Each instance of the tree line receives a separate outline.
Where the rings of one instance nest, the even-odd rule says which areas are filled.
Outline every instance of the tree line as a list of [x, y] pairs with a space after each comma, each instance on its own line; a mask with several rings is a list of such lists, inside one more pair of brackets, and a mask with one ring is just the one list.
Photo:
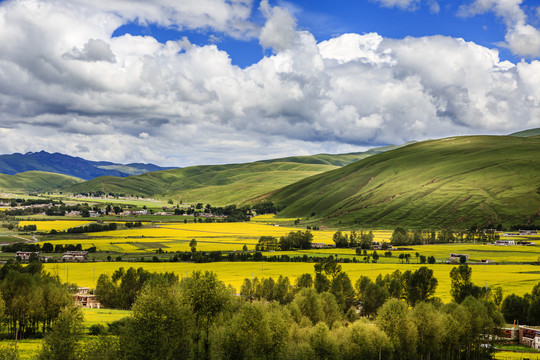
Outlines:
[[[196, 271], [178, 281], [169, 282], [162, 278], [148, 278], [132, 304], [133, 314], [119, 324], [98, 331], [99, 335], [83, 342], [81, 320], [76, 310], [66, 310], [61, 314], [53, 331], [45, 337], [42, 359], [84, 359], [88, 358], [113, 359], [356, 359], [489, 359], [496, 328], [504, 323], [496, 303], [484, 293], [473, 292], [463, 299], [444, 304], [432, 295], [437, 283], [427, 268], [408, 273], [397, 273], [381, 276], [374, 282], [359, 278], [354, 287], [336, 262], [317, 264], [314, 277], [307, 273], [298, 277], [294, 285], [285, 276], [278, 279], [245, 280], [241, 292], [242, 296], [234, 296], [234, 290], [224, 285], [215, 273]], [[394, 291], [376, 310], [358, 312], [350, 309], [365, 308], [370, 289], [379, 286], [383, 292]], [[469, 290], [462, 290], [462, 281], [451, 286], [462, 295], [475, 287], [469, 283]]]

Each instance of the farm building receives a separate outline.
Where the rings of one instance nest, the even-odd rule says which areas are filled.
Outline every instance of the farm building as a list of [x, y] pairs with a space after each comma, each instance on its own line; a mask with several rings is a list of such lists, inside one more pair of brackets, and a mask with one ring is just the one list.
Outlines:
[[515, 241], [513, 240], [499, 240], [495, 241], [494, 245], [503, 246], [510, 246], [515, 245]]
[[62, 261], [67, 262], [83, 262], [86, 260], [88, 253], [87, 251], [67, 251], [62, 257]]
[[535, 349], [540, 350], [540, 328], [534, 327], [519, 326], [519, 342], [523, 345], [525, 345]]
[[520, 230], [519, 233], [519, 235], [537, 235], [538, 233], [538, 231], [536, 230]]
[[450, 260], [455, 260], [459, 261], [461, 257], [461, 256], [465, 256], [466, 260], [469, 260], [469, 254], [461, 254], [451, 253], [449, 257]]
[[78, 288], [78, 292], [77, 294], [73, 294], [73, 298], [76, 304], [82, 306], [82, 307], [93, 308], [101, 308], [101, 305], [97, 299], [97, 295], [90, 294], [90, 289], [87, 287], [80, 287]]

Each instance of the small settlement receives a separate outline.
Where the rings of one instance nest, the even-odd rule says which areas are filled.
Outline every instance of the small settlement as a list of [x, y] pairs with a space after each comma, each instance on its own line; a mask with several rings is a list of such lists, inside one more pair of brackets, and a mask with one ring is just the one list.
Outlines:
[[520, 344], [533, 348], [540, 351], [540, 327], [519, 326], [515, 326], [511, 328], [503, 328], [503, 338], [515, 341], [519, 341]]

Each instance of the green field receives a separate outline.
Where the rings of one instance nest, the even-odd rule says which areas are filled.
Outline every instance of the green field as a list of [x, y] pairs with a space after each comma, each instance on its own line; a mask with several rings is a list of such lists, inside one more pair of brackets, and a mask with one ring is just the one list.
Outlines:
[[308, 218], [336, 226], [370, 226], [374, 228], [393, 228], [397, 226], [427, 228], [431, 227], [440, 228], [445, 226], [455, 229], [465, 229], [473, 225], [501, 224], [506, 225], [539, 222], [540, 192], [538, 181], [540, 174], [540, 137], [490, 136], [467, 136], [420, 142], [370, 157], [342, 168], [308, 178], [274, 192], [270, 197], [273, 202], [286, 207], [279, 216]]

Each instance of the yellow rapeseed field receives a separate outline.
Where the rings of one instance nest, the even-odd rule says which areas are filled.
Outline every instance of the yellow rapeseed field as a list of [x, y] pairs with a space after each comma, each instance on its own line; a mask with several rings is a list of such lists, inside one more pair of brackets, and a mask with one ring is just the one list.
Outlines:
[[[133, 263], [111, 262], [90, 262], [88, 263], [79, 263], [45, 264], [46, 270], [57, 275], [64, 281], [90, 287], [94, 286], [100, 274], [111, 274], [120, 267], [142, 267], [148, 271], [157, 272], [173, 271], [180, 276], [185, 276], [196, 270], [216, 272], [221, 280], [239, 290], [244, 278], [256, 277], [272, 277], [277, 278], [281, 275], [288, 276], [292, 280], [304, 273], [314, 273], [314, 263], [242, 262], [225, 262], [196, 264], [192, 263]], [[521, 295], [531, 291], [533, 286], [540, 281], [540, 267], [532, 265], [473, 265], [473, 282], [480, 286], [502, 286], [506, 295], [513, 293]], [[343, 270], [349, 274], [350, 278], [354, 283], [362, 274], [374, 279], [380, 274], [388, 274], [398, 269], [402, 271], [418, 269], [421, 265], [417, 264], [350, 264], [342, 264]], [[439, 283], [436, 295], [446, 302], [450, 300], [450, 281], [449, 274], [454, 265], [442, 264], [429, 265]]]
[[62, 231], [71, 228], [91, 223], [94, 221], [83, 220], [85, 221], [77, 220], [48, 220], [44, 221], [34, 220], [28, 221], [19, 221], [19, 227], [22, 227], [26, 225], [37, 225], [37, 231], [45, 232], [49, 232], [53, 229], [58, 231]]

